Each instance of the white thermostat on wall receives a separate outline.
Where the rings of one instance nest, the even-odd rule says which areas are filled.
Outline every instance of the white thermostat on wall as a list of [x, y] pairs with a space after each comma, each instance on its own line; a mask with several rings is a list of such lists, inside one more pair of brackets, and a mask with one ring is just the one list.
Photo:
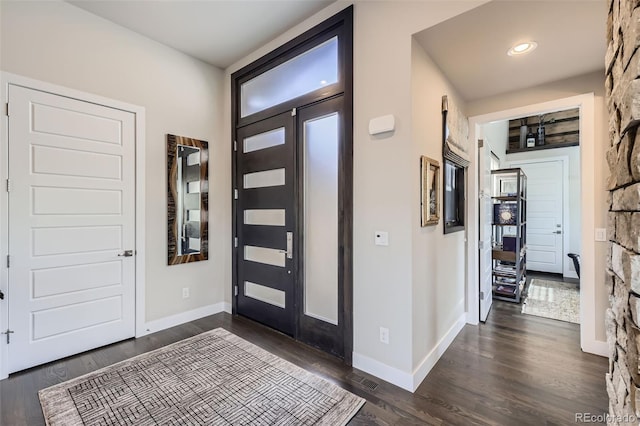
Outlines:
[[395, 129], [395, 116], [391, 114], [371, 119], [369, 123], [369, 135], [376, 135], [381, 133], [390, 132]]

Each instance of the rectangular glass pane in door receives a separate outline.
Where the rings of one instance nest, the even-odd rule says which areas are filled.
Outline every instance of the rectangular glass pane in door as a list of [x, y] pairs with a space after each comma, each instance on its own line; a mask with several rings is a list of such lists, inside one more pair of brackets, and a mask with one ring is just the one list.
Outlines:
[[286, 175], [284, 167], [279, 169], [275, 169], [250, 173], [245, 174], [243, 178], [243, 185], [244, 189], [256, 188], [285, 185]]
[[269, 148], [275, 146], [285, 144], [285, 128], [282, 127], [274, 130], [248, 137], [243, 140], [243, 153], [247, 153]]
[[249, 209], [244, 211], [244, 224], [249, 225], [281, 226], [286, 226], [286, 213], [284, 209]]
[[319, 89], [338, 82], [339, 75], [338, 70], [338, 37], [336, 36], [321, 44], [242, 84], [240, 89], [241, 93], [241, 117], [245, 117]]
[[337, 112], [321, 117], [312, 119], [304, 122], [303, 144], [304, 148], [304, 314], [335, 325], [338, 324], [338, 196], [339, 117]]

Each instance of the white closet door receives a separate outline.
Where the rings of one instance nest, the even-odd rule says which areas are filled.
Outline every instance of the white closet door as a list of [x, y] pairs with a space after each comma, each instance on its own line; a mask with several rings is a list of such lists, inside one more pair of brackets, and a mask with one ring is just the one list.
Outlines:
[[135, 257], [124, 256], [126, 249], [135, 252], [135, 142], [134, 115], [128, 112], [22, 87], [9, 85], [9, 174], [11, 185], [9, 196], [9, 250], [11, 262], [9, 270], [9, 327], [11, 331], [9, 349], [9, 373], [135, 336]]

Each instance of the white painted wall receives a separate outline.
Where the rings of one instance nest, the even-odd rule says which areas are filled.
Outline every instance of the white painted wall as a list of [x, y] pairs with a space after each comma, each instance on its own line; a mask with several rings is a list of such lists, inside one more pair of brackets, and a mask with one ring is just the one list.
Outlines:
[[441, 220], [436, 226], [420, 227], [420, 156], [425, 155], [440, 162], [441, 168], [441, 186], [443, 177], [441, 96], [446, 94], [451, 102], [464, 114], [465, 106], [453, 87], [417, 41], [412, 40], [412, 68], [411, 73], [412, 91], [412, 148], [411, 171], [412, 197], [410, 203], [412, 214], [411, 224], [413, 260], [412, 269], [412, 315], [413, 369], [421, 369], [423, 364], [429, 364], [436, 356], [429, 357], [430, 353], [458, 322], [465, 312], [466, 248], [464, 231], [447, 234], [443, 234], [442, 206], [440, 210]]
[[[413, 388], [414, 370], [424, 359], [414, 360], [413, 302], [414, 292], [414, 263], [424, 264], [425, 260], [414, 251], [413, 239], [418, 237], [427, 241], [428, 235], [423, 235], [415, 215], [419, 200], [417, 189], [419, 165], [414, 147], [412, 120], [412, 34], [480, 5], [485, 1], [373, 2], [355, 2], [354, 11], [354, 281], [354, 366], [365, 370], [407, 388]], [[230, 74], [267, 53], [348, 6], [349, 2], [338, 1], [226, 69], [225, 135], [230, 135]], [[433, 319], [429, 336], [418, 335], [420, 348], [415, 354], [422, 354], [435, 349], [432, 342], [442, 340], [445, 325], [459, 310], [453, 312], [429, 312]], [[369, 119], [392, 113], [396, 116], [396, 130], [392, 135], [382, 138], [368, 135]], [[456, 242], [462, 233], [448, 237], [446, 247], [437, 247], [443, 258], [454, 258], [459, 254]], [[389, 231], [390, 246], [374, 246], [374, 231]], [[423, 142], [431, 146], [440, 145], [439, 124], [430, 131], [430, 139]], [[390, 342], [387, 346], [379, 341], [380, 326], [390, 328]], [[437, 93], [436, 116], [428, 118], [440, 122], [440, 97], [445, 93]], [[444, 274], [444, 267], [437, 279], [441, 284]], [[231, 302], [230, 288], [226, 293], [226, 301]], [[417, 323], [424, 324], [421, 316]], [[420, 281], [421, 287], [427, 282]]]
[[[599, 71], [522, 90], [468, 103], [467, 112], [470, 117], [569, 97], [591, 92], [595, 94], [595, 155], [596, 163], [593, 171], [594, 175], [595, 187], [586, 189], [593, 192], [595, 200], [593, 210], [596, 227], [606, 228], [606, 213], [608, 209], [606, 183], [608, 172], [606, 161], [606, 151], [609, 145], [608, 138], [608, 118], [605, 101], [605, 92], [603, 72]], [[601, 320], [596, 320], [596, 339], [603, 342], [607, 339], [604, 324], [605, 313], [608, 306], [608, 297], [604, 282], [604, 274], [606, 262], [606, 243], [600, 242], [595, 242], [595, 292], [596, 314]]]
[[[230, 222], [230, 170], [229, 139], [222, 136], [222, 71], [89, 13], [65, 2], [57, 1], [35, 2], [4, 2], [0, 3], [1, 18], [0, 33], [0, 67], [4, 71], [142, 106], [146, 111], [146, 320], [151, 321], [216, 304], [224, 300], [224, 289], [231, 282]], [[167, 267], [166, 191], [166, 133], [208, 140], [210, 152], [210, 246], [209, 261]], [[182, 287], [190, 286], [190, 298], [182, 299]]]
[[508, 129], [509, 125], [507, 120], [503, 120], [484, 124], [481, 127], [481, 134], [479, 138], [483, 139], [490, 149], [499, 159], [501, 167], [504, 166], [506, 158], [506, 152], [508, 144], [508, 135], [509, 131]]

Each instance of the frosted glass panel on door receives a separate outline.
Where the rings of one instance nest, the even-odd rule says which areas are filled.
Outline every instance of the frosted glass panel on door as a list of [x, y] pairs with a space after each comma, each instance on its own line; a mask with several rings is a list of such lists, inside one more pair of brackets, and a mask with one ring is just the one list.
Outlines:
[[305, 265], [304, 291], [305, 315], [338, 325], [338, 178], [339, 120], [338, 113], [304, 122], [304, 241]]
[[244, 225], [255, 225], [278, 226], [285, 226], [285, 209], [249, 209], [244, 211]]
[[281, 308], [285, 309], [285, 292], [275, 289], [261, 285], [246, 281], [244, 282], [245, 286], [245, 296], [250, 297], [263, 302], [268, 303]]
[[283, 250], [252, 246], [244, 246], [244, 260], [277, 266], [284, 267], [286, 262], [285, 257], [286, 252]]
[[245, 117], [332, 84], [338, 82], [338, 37], [333, 38], [278, 66], [248, 81], [241, 85], [241, 117]]
[[244, 175], [243, 184], [244, 189], [268, 187], [285, 185], [285, 168], [276, 169], [246, 174]]
[[243, 140], [243, 153], [247, 153], [283, 144], [285, 143], [285, 128], [279, 128], [267, 132], [254, 135]]

